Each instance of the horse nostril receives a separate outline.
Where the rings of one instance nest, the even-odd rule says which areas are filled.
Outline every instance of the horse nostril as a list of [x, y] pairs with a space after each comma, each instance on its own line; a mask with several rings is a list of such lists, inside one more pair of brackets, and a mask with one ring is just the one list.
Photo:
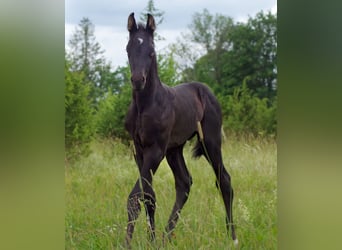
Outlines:
[[137, 77], [138, 76], [132, 76], [130, 79], [132, 83], [135, 82], [141, 82], [145, 83], [146, 81], [146, 77], [145, 76], [141, 76]]

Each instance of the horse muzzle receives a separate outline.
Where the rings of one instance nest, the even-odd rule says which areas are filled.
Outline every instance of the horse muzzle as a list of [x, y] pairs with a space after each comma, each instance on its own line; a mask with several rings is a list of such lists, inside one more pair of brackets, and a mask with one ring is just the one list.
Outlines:
[[143, 75], [132, 75], [131, 80], [132, 86], [134, 90], [139, 91], [143, 90], [146, 84], [146, 77]]

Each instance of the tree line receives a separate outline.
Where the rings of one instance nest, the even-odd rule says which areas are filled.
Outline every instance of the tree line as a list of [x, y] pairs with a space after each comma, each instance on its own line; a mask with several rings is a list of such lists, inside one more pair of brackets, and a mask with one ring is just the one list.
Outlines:
[[[177, 42], [169, 45], [167, 49], [157, 52], [158, 60], [158, 70], [161, 81], [172, 86], [182, 82], [197, 81], [203, 82], [208, 85], [219, 99], [223, 113], [223, 123], [224, 129], [238, 134], [245, 133], [251, 133], [255, 135], [276, 135], [277, 85], [277, 67], [276, 63], [277, 51], [277, 17], [270, 13], [259, 12], [245, 22], [235, 22], [232, 18], [219, 14], [212, 15], [206, 8], [202, 12], [194, 14], [187, 33], [178, 38]], [[112, 137], [126, 142], [130, 139], [124, 128], [124, 120], [131, 97], [130, 72], [128, 64], [112, 69], [111, 64], [104, 58], [104, 51], [96, 40], [95, 33], [95, 25], [87, 18], [83, 18], [75, 30], [69, 42], [69, 49], [65, 54], [65, 144], [68, 159], [89, 152], [88, 143], [95, 137]], [[153, 1], [149, 2], [144, 12], [153, 14], [159, 24], [163, 21], [163, 12], [155, 8]], [[140, 18], [144, 24], [144, 14]], [[164, 39], [158, 35], [157, 40]]]

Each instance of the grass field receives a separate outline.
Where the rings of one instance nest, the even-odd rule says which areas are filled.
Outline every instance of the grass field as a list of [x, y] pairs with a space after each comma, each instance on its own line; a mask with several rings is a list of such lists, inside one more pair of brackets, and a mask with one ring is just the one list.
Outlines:
[[[131, 151], [120, 143], [107, 140], [98, 141], [92, 143], [92, 153], [87, 157], [81, 159], [77, 162], [66, 166], [65, 173], [66, 210], [65, 215], [65, 243], [66, 249], [124, 249], [127, 218], [126, 205], [127, 197], [138, 177], [138, 172]], [[164, 159], [154, 177], [153, 184], [157, 199], [156, 222], [156, 242], [153, 246], [148, 242], [146, 217], [143, 210], [138, 220], [132, 242], [132, 249], [149, 249], [153, 248], [174, 249], [234, 249], [231, 238], [227, 236], [225, 225], [225, 214], [223, 202], [215, 185], [215, 177], [212, 169], [203, 157], [198, 160], [191, 159], [191, 148], [188, 144], [184, 150], [186, 163], [193, 178], [193, 183], [188, 201], [185, 205], [175, 231], [174, 241], [162, 248], [162, 235], [175, 199], [174, 181], [172, 173]], [[222, 147], [224, 162], [226, 167], [232, 178], [232, 183], [235, 192], [234, 207], [234, 216], [237, 236], [239, 240], [239, 249], [277, 249], [277, 147], [274, 139], [256, 139], [251, 137], [239, 138], [232, 137], [225, 142]]]

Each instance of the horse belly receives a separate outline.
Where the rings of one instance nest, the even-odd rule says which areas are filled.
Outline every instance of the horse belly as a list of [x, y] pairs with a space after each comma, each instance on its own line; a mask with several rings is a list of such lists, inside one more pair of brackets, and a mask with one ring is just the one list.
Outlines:
[[177, 146], [184, 144], [187, 140], [191, 138], [196, 131], [196, 122], [183, 122], [185, 123], [181, 123], [175, 124], [175, 126], [171, 132], [170, 138], [169, 141], [169, 148]]
[[178, 105], [175, 109], [175, 121], [171, 132], [170, 141], [170, 146], [175, 146], [184, 144], [187, 140], [191, 138], [197, 130], [197, 122], [201, 120], [202, 115], [198, 99], [194, 98], [188, 98], [182, 97], [184, 98], [179, 98], [178, 103], [183, 105]]

